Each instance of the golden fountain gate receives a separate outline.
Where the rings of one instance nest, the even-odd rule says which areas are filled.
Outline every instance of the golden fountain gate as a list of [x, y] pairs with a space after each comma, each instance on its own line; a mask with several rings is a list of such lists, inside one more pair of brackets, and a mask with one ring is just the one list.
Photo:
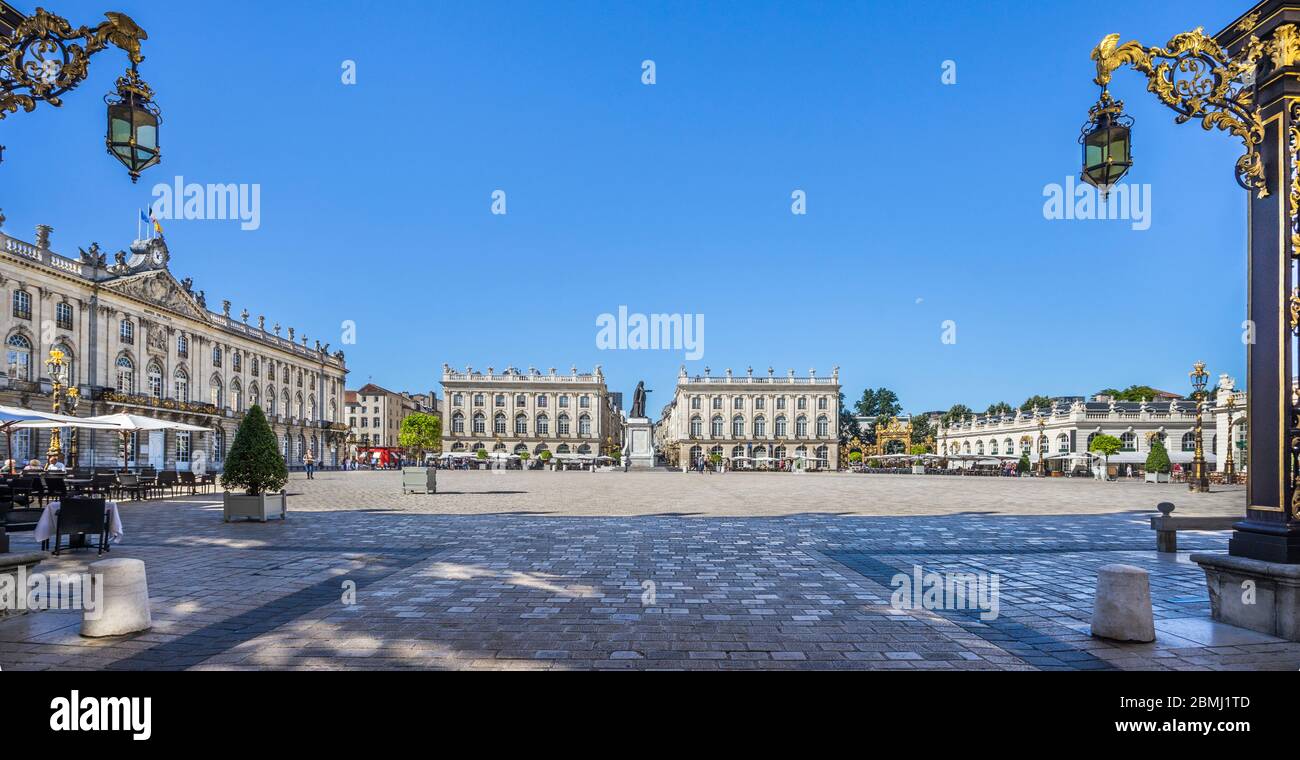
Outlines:
[[1300, 641], [1300, 406], [1294, 385], [1297, 372], [1297, 329], [1300, 324], [1300, 293], [1297, 289], [1297, 264], [1300, 248], [1300, 0], [1266, 0], [1255, 5], [1213, 38], [1200, 28], [1174, 36], [1165, 47], [1149, 47], [1108, 34], [1092, 53], [1101, 94], [1080, 139], [1083, 146], [1083, 180], [1104, 191], [1123, 177], [1133, 165], [1130, 119], [1109, 92], [1113, 74], [1126, 65], [1147, 76], [1147, 90], [1176, 113], [1175, 123], [1198, 121], [1204, 129], [1224, 131], [1241, 141], [1245, 149], [1235, 168], [1237, 182], [1250, 193], [1248, 220], [1248, 309], [1255, 340], [1248, 342], [1248, 498], [1245, 518], [1234, 526], [1228, 555], [1196, 554], [1191, 557], [1205, 569], [1215, 619]]

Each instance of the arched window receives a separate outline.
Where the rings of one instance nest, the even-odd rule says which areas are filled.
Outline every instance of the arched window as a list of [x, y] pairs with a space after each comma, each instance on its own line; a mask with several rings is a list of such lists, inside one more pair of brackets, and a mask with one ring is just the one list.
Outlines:
[[815, 456], [818, 466], [829, 466], [829, 451], [827, 446], [824, 445], [819, 447], [815, 451]]
[[983, 456], [985, 453], [985, 448], [984, 443], [981, 439], [980, 441], [976, 441], [975, 451], [976, 455]]
[[1182, 436], [1181, 443], [1181, 449], [1185, 452], [1195, 452], [1195, 432], [1187, 432]]
[[754, 420], [754, 435], [757, 439], [766, 436], [766, 425], [765, 418], [760, 415]]
[[744, 432], [745, 428], [744, 419], [742, 415], [734, 415], [732, 422], [732, 438], [743, 438], [745, 434]]
[[817, 437], [824, 438], [829, 436], [829, 421], [827, 416], [823, 415], [818, 417], [817, 422]]
[[1044, 455], [1050, 453], [1050, 446], [1049, 439], [1044, 435], [1039, 437], [1039, 454]]
[[281, 392], [280, 398], [281, 414], [287, 417], [293, 415], [293, 408], [291, 405], [289, 393], [288, 393], [287, 389]]
[[224, 461], [225, 451], [225, 431], [219, 426], [214, 428], [212, 435], [212, 459], [214, 463], [220, 463]]
[[249, 397], [248, 402], [250, 406], [258, 405], [260, 401], [260, 396], [258, 388], [256, 384], [251, 384], [249, 390]]
[[787, 435], [787, 421], [785, 415], [780, 415], [776, 418], [775, 427], [775, 436], [778, 438], [785, 438]]
[[174, 374], [174, 397], [177, 401], [184, 402], [189, 402], [189, 379], [187, 373], [182, 369], [178, 368]]
[[188, 431], [180, 431], [176, 433], [176, 459], [177, 463], [187, 463], [191, 461], [191, 433]]
[[697, 445], [691, 448], [689, 454], [690, 463], [692, 464], [700, 459], [702, 456], [703, 451], [701, 446]]
[[1122, 451], [1131, 452], [1137, 451], [1137, 437], [1135, 433], [1131, 432], [1125, 432], [1120, 437], [1122, 445]]
[[305, 419], [305, 409], [303, 396], [300, 392], [295, 395], [295, 415], [300, 421]]
[[591, 417], [586, 414], [582, 414], [579, 419], [579, 429], [578, 433], [580, 437], [588, 437], [592, 435]]
[[711, 437], [722, 437], [724, 432], [724, 422], [722, 416], [714, 416], [711, 421]]
[[72, 330], [74, 317], [72, 305], [65, 301], [57, 303], [55, 308], [56, 320], [56, 325], [59, 329]]
[[187, 336], [183, 332], [177, 335], [176, 347], [178, 357], [183, 358], [188, 358], [189, 341]]
[[146, 374], [148, 386], [148, 392], [150, 396], [156, 399], [162, 399], [164, 392], [163, 376], [161, 366], [156, 362], [150, 362], [147, 367]]
[[122, 343], [127, 344], [134, 344], [134, 324], [128, 319], [125, 318], [120, 321], [119, 330], [119, 336]]
[[969, 441], [964, 441], [962, 444], [962, 450], [965, 455], [971, 455], [971, 446]]
[[1028, 455], [1031, 451], [1031, 446], [1032, 446], [1030, 438], [1026, 436], [1021, 438], [1020, 445], [1020, 453], [1023, 455]]
[[737, 445], [733, 447], [731, 454], [731, 458], [734, 459], [744, 457], [744, 447], [740, 445]]
[[494, 434], [499, 435], [505, 435], [507, 432], [507, 424], [505, 414], [499, 411], [494, 418]]
[[999, 442], [995, 439], [990, 442], [990, 446], [989, 453], [992, 455], [999, 455]]
[[223, 409], [225, 400], [224, 395], [224, 391], [222, 383], [219, 377], [214, 375], [210, 380], [210, 403], [219, 410]]
[[486, 433], [486, 420], [485, 415], [481, 412], [476, 412], [473, 417], [472, 424], [472, 430], [474, 435], [482, 435]]
[[1057, 439], [1058, 449], [1058, 453], [1070, 453], [1070, 440], [1068, 434], [1060, 434]]
[[7, 358], [9, 377], [14, 380], [31, 381], [31, 371], [32, 349], [30, 341], [24, 336], [20, 334], [15, 334], [7, 340]]
[[307, 419], [313, 422], [317, 421], [318, 418], [316, 401], [314, 395], [309, 395], [308, 399], [307, 414]]
[[464, 433], [464, 415], [459, 410], [452, 415], [452, 433], [459, 435]]
[[690, 423], [690, 435], [697, 438], [702, 436], [702, 418], [697, 415], [691, 418]]
[[232, 383], [230, 391], [230, 400], [229, 398], [230, 408], [237, 413], [241, 413], [243, 409], [242, 386], [238, 379], [234, 379]]
[[570, 435], [570, 419], [567, 413], [561, 413], [558, 419], [557, 430], [558, 435], [562, 436], [566, 436]]
[[549, 418], [544, 412], [537, 417], [536, 426], [536, 432], [538, 436], [545, 436], [549, 435]]
[[54, 348], [63, 354], [63, 364], [64, 382], [67, 387], [74, 387], [78, 384], [74, 356], [71, 347], [64, 342], [60, 342]]
[[527, 416], [522, 413], [516, 415], [514, 427], [516, 436], [524, 436], [528, 434], [528, 429]]
[[796, 437], [803, 438], [808, 436], [808, 425], [807, 418], [801, 414], [796, 421]]
[[15, 318], [31, 320], [31, 295], [25, 291], [18, 290], [13, 293], [12, 301], [13, 307], [13, 315]]
[[1008, 455], [1014, 454], [1014, 441], [1010, 438], [1006, 438], [1003, 445], [1005, 453]]
[[134, 367], [130, 358], [126, 356], [120, 356], [116, 363], [117, 375], [116, 387], [119, 393], [129, 394], [134, 393], [135, 384], [134, 381]]

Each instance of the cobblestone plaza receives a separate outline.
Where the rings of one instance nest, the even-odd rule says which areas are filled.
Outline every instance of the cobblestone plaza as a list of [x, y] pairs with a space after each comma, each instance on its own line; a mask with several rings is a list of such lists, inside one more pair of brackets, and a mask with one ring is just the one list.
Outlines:
[[[99, 641], [79, 637], [79, 612], [44, 611], [0, 620], [0, 669], [402, 669], [659, 669], [1297, 669], [1300, 645], [1210, 622], [1204, 575], [1187, 553], [1226, 550], [1228, 533], [1183, 533], [1177, 555], [1157, 553], [1147, 519], [1157, 501], [1175, 501], [1180, 515], [1237, 515], [1244, 492], [1221, 485], [1209, 494], [1191, 494], [1182, 486], [1082, 480], [832, 474], [725, 473], [439, 472], [439, 494], [401, 496], [397, 472], [329, 472], [291, 481], [287, 522], [223, 524], [219, 494], [122, 505], [125, 537], [110, 556], [142, 558], [147, 564], [155, 627], [147, 633]], [[1096, 568], [1116, 561], [1149, 570], [1158, 637], [1153, 644], [1119, 644], [1089, 637]], [[895, 609], [891, 578], [920, 566], [925, 572], [989, 574], [999, 579], [1000, 610], [993, 620], [968, 610]], [[47, 558], [39, 572], [82, 572], [93, 551]], [[13, 534], [14, 552], [35, 549], [29, 534]]]

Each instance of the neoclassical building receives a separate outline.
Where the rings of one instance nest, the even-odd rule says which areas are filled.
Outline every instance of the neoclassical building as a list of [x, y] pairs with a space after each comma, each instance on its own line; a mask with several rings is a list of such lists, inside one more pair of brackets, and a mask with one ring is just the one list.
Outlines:
[[497, 374], [490, 366], [485, 373], [468, 368], [459, 373], [444, 363], [442, 380], [443, 392], [443, 452], [485, 451], [515, 454], [526, 452], [533, 458], [548, 450], [554, 455], [596, 456], [621, 449], [623, 432], [622, 414], [614, 405], [599, 364], [591, 373], [579, 373], [575, 366], [563, 375], [554, 368], [545, 373], [531, 367], [526, 372], [510, 367]]
[[716, 453], [726, 459], [784, 460], [798, 458], [818, 462], [819, 468], [838, 469], [838, 396], [840, 389], [838, 366], [827, 377], [818, 377], [815, 369], [806, 376], [796, 377], [794, 369], [779, 377], [770, 366], [765, 374], [755, 374], [752, 366], [741, 376], [728, 369], [720, 376], [713, 376], [707, 367], [703, 376], [688, 377], [684, 365], [680, 370], [673, 400], [665, 406], [655, 432], [657, 447], [671, 466], [679, 466]]
[[[209, 469], [219, 469], [242, 416], [252, 404], [262, 405], [290, 465], [301, 464], [304, 452], [313, 450], [319, 463], [335, 464], [342, 455], [346, 431], [341, 417], [346, 370], [343, 354], [290, 329], [284, 337], [279, 323], [268, 330], [263, 316], [250, 325], [247, 309], [232, 317], [230, 301], [223, 301], [220, 314], [207, 309], [205, 292], [194, 289], [189, 278], [178, 281], [169, 270], [170, 252], [162, 237], [139, 241], [109, 257], [95, 243], [75, 256], [60, 255], [50, 248], [51, 227], [41, 225], [32, 244], [0, 232], [0, 284], [7, 302], [0, 314], [6, 357], [0, 369], [0, 403], [49, 411], [52, 385], [45, 362], [52, 348], [68, 357], [69, 382], [80, 391], [79, 417], [124, 412], [208, 426], [213, 433], [156, 432], [132, 437], [127, 453], [130, 464], [187, 469], [197, 450], [205, 451]], [[121, 465], [120, 436], [109, 432], [78, 431], [79, 464], [86, 467]], [[14, 453], [19, 459], [41, 456], [48, 444], [48, 433], [22, 432], [15, 436]]]
[[[939, 455], [1018, 457], [1027, 452], [1034, 467], [1046, 456], [1050, 467], [1061, 469], [1055, 456], [1085, 453], [1094, 435], [1107, 434], [1120, 439], [1125, 448], [1108, 459], [1112, 469], [1132, 465], [1136, 471], [1144, 467], [1154, 437], [1160, 436], [1173, 463], [1190, 464], [1195, 450], [1195, 402], [1185, 399], [1152, 402], [1081, 401], [999, 416], [974, 416], [939, 429], [936, 441]], [[1245, 443], [1247, 435], [1245, 392], [1237, 390], [1232, 378], [1221, 374], [1218, 387], [1214, 389], [1203, 412], [1203, 443], [1206, 459], [1212, 469], [1224, 469], [1228, 445], [1233, 446], [1236, 471], [1245, 470]], [[1229, 437], [1229, 416], [1232, 429]]]

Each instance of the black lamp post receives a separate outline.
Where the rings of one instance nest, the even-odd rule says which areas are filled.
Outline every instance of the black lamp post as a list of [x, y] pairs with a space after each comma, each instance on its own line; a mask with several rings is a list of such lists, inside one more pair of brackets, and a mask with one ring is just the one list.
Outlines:
[[1188, 481], [1189, 491], [1205, 493], [1209, 491], [1209, 484], [1204, 455], [1203, 440], [1203, 410], [1205, 403], [1205, 390], [1209, 375], [1205, 370], [1205, 363], [1197, 361], [1189, 375], [1194, 389], [1193, 398], [1196, 404], [1196, 412], [1194, 432], [1194, 455], [1191, 476]]
[[117, 93], [106, 97], [108, 105], [108, 130], [106, 141], [108, 152], [126, 166], [133, 183], [137, 182], [141, 172], [159, 162], [158, 128], [161, 120], [159, 107], [152, 102], [153, 91], [139, 76], [135, 65], [123, 76], [116, 81]]

